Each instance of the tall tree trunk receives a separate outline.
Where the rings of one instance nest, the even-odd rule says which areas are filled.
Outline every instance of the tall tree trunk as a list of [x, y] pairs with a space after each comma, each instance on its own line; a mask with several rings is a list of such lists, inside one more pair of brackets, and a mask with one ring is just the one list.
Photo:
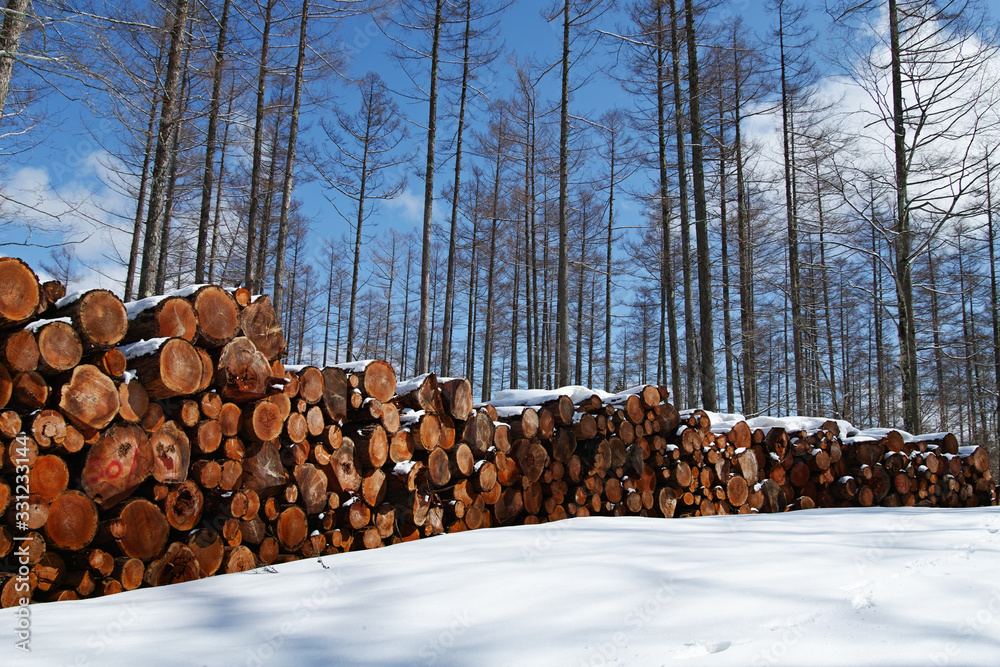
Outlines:
[[792, 100], [788, 82], [784, 38], [784, 3], [778, 2], [778, 27], [782, 112], [783, 161], [785, 188], [785, 209], [788, 233], [789, 297], [791, 307], [796, 409], [799, 414], [805, 413], [805, 391], [802, 313], [801, 307], [797, 212], [794, 191], [796, 177], [793, 165], [792, 150]]
[[364, 208], [366, 196], [368, 169], [368, 159], [370, 143], [370, 135], [373, 110], [369, 107], [367, 115], [362, 160], [360, 167], [361, 174], [358, 195], [357, 215], [355, 222], [355, 237], [348, 323], [346, 361], [353, 361], [356, 307], [359, 277], [361, 244], [362, 238], [362, 226], [364, 219]]
[[132, 300], [135, 277], [139, 256], [140, 242], [142, 238], [145, 200], [150, 175], [149, 170], [150, 162], [153, 156], [156, 121], [158, 112], [160, 88], [159, 83], [159, 77], [162, 64], [164, 40], [161, 39], [157, 51], [157, 59], [155, 69], [153, 95], [149, 113], [143, 161], [137, 198], [129, 260], [124, 291], [124, 300], [127, 302]]
[[536, 147], [536, 120], [534, 116], [534, 106], [532, 106], [531, 133], [530, 208], [530, 250], [532, 309], [534, 345], [527, 351], [534, 356], [534, 378], [529, 384], [531, 388], [539, 388], [542, 383], [541, 376], [542, 347], [539, 343], [542, 339], [542, 332], [539, 309], [537, 232], [536, 223], [536, 177], [535, 173]]
[[[160, 242], [155, 291], [160, 294], [165, 293], [165, 284], [167, 273], [167, 263], [170, 246], [170, 235], [180, 155], [180, 119], [184, 117], [187, 112], [190, 90], [189, 64], [192, 47], [189, 39], [185, 53], [181, 86], [181, 106], [178, 112], [178, 122], [174, 125], [170, 151], [170, 166], [168, 172], [168, 177]], [[181, 261], [177, 261], [178, 277], [180, 273]]]
[[[461, 173], [463, 140], [468, 82], [470, 70], [469, 53], [471, 26], [471, 0], [465, 0], [465, 25], [463, 37], [463, 62], [457, 133], [456, 138], [456, 152], [449, 241], [442, 343], [441, 374], [449, 377], [451, 370], [455, 277], [456, 243], [458, 220], [458, 206], [461, 189]], [[530, 337], [528, 345], [530, 350]]]
[[915, 324], [913, 309], [911, 237], [908, 191], [908, 160], [906, 146], [905, 112], [902, 90], [901, 59], [899, 37], [899, 20], [896, 0], [888, 0], [890, 40], [896, 187], [896, 219], [894, 244], [896, 268], [897, 296], [897, 323], [900, 351], [900, 364], [902, 375], [902, 396], [904, 428], [912, 434], [923, 431], [920, 411]]
[[[595, 344], [594, 340], [595, 318], [592, 314], [589, 320], [588, 349], [588, 372], [587, 387], [594, 387], [593, 371], [594, 361], [594, 352]], [[590, 304], [596, 304], [596, 279], [592, 278], [590, 282], [591, 287]]]
[[[792, 381], [787, 364], [787, 360], [789, 356], [789, 299], [787, 293], [784, 292], [782, 313], [783, 323], [782, 331], [783, 337], [783, 365], [782, 376], [784, 379], [784, 391], [779, 393], [785, 397], [785, 415], [792, 415], [791, 400], [791, 385]], [[784, 279], [788, 281], [787, 256]]]
[[487, 278], [486, 326], [484, 334], [484, 339], [482, 393], [482, 401], [487, 401], [491, 398], [492, 392], [493, 359], [494, 345], [494, 312], [496, 268], [496, 245], [500, 222], [499, 215], [499, 206], [501, 175], [502, 149], [498, 143], [497, 149], [492, 198], [492, 207]]
[[838, 401], [837, 378], [837, 368], [835, 364], [834, 343], [832, 329], [832, 322], [829, 290], [828, 267], [826, 262], [825, 231], [825, 219], [822, 196], [819, 163], [818, 158], [815, 167], [820, 262], [823, 275], [821, 280], [826, 340], [828, 357], [827, 361], [829, 377], [832, 411], [835, 418], [846, 418], [844, 414], [846, 407], [841, 405]]
[[299, 122], [307, 40], [307, 27], [310, 7], [309, 0], [303, 0], [300, 23], [300, 31], [293, 92], [293, 97], [283, 182], [281, 206], [279, 216], [276, 256], [274, 270], [274, 286], [273, 291], [275, 312], [280, 315], [284, 307], [285, 293], [285, 260], [296, 154], [298, 126]]
[[735, 399], [730, 310], [729, 253], [728, 239], [727, 188], [725, 131], [724, 94], [720, 77], [719, 90], [719, 133], [720, 137], [719, 158], [719, 180], [721, 236], [720, 240], [722, 251], [721, 255], [723, 298], [723, 324], [725, 355], [727, 412], [735, 413]]
[[437, 330], [437, 323], [436, 319], [437, 313], [439, 278], [438, 280], [439, 257], [436, 253], [432, 260], [432, 273], [431, 284], [432, 288], [431, 299], [431, 318], [429, 330], [429, 341], [428, 345], [431, 350], [431, 362], [433, 362], [434, 338], [434, 334]]
[[511, 309], [511, 359], [509, 381], [509, 389], [517, 389], [519, 376], [519, 354], [518, 350], [519, 318], [520, 311], [519, 302], [519, 288], [521, 257], [520, 250], [522, 245], [517, 242], [517, 233], [515, 228], [514, 275], [514, 281], [512, 295], [513, 301]]
[[[965, 379], [964, 388], [965, 398], [968, 402], [969, 416], [967, 423], [969, 434], [967, 441], [971, 442], [973, 438], [973, 432], [978, 415], [978, 411], [975, 398], [975, 388], [973, 367], [974, 363], [975, 351], [973, 340], [975, 335], [973, 328], [970, 324], [970, 319], [974, 320], [967, 311], [973, 309], [972, 300], [966, 274], [962, 245], [963, 232], [959, 230], [957, 234], [957, 254], [958, 258], [960, 302], [962, 313], [961, 319], [965, 362]], [[966, 299], [968, 295], [969, 305], [967, 310]]]
[[2, 26], [0, 30], [0, 123], [2, 123], [6, 100], [9, 94], [13, 69], [21, 38], [26, 26], [27, 14], [30, 8], [29, 0], [7, 0]]
[[578, 283], [577, 318], [576, 327], [575, 384], [582, 385], [582, 360], [584, 291], [586, 254], [587, 208], [585, 202], [582, 207], [581, 222], [581, 250]]
[[754, 299], [752, 242], [749, 218], [748, 195], [745, 182], [743, 156], [741, 121], [741, 73], [739, 65], [739, 53], [734, 35], [733, 57], [734, 61], [734, 118], [737, 200], [737, 225], [739, 262], [741, 353], [743, 362], [743, 374], [742, 409], [745, 414], [752, 415], [758, 413], [757, 374], [757, 365], [755, 345], [756, 335], [754, 328]]
[[[663, 5], [659, 1], [656, 5], [656, 42], [657, 130], [658, 152], [661, 239], [660, 258], [660, 320], [659, 343], [661, 360], [657, 378], [665, 385], [669, 380], [675, 403], [681, 401], [679, 350], [675, 322], [673, 263], [671, 251], [669, 196], [669, 187], [667, 171], [666, 124], [666, 110], [665, 87], [667, 82], [664, 40]], [[608, 269], [608, 287], [610, 290], [610, 251], [611, 237], [609, 228]], [[669, 343], [670, 372], [668, 381], [667, 360], [667, 338]], [[610, 336], [610, 310], [608, 316], [608, 330]], [[605, 389], [610, 391], [610, 383]], [[610, 344], [608, 350], [610, 357]]]
[[[876, 363], [875, 376], [872, 380], [872, 384], [876, 386], [881, 382], [884, 377], [885, 366], [884, 353], [882, 306], [882, 285], [879, 254], [875, 229], [872, 226], [872, 250], [873, 256], [872, 263], [874, 334], [875, 355]], [[887, 428], [886, 400], [884, 391], [878, 391], [877, 412], [878, 426]], [[873, 216], [874, 214], [874, 199], [873, 201]]]
[[684, 120], [681, 83], [679, 20], [676, 9], [676, 0], [670, 0], [672, 70], [678, 181], [682, 254], [683, 292], [685, 332], [686, 382], [685, 393], [683, 402], [679, 391], [674, 394], [679, 407], [694, 408], [697, 404], [698, 370], [699, 366], [694, 319], [693, 281], [690, 252], [690, 225], [685, 143], [684, 138]]
[[430, 363], [430, 275], [432, 220], [432, 213], [434, 194], [434, 176], [437, 118], [437, 95], [440, 35], [441, 31], [443, 0], [436, 0], [432, 42], [427, 141], [427, 150], [426, 157], [421, 270], [420, 315], [418, 328], [416, 360], [414, 374], [419, 375], [429, 371]]
[[[283, 114], [276, 109], [274, 116], [274, 131], [269, 152], [269, 161], [264, 199], [261, 209], [257, 250], [256, 267], [254, 273], [254, 286], [250, 289], [254, 294], [264, 293], [264, 280], [268, 264], [271, 233], [270, 229], [273, 216], [273, 208]], [[285, 83], [282, 79], [278, 92], [279, 105], [283, 103]]]
[[544, 305], [542, 315], [542, 320], [544, 324], [543, 349], [544, 382], [545, 388], [552, 389], [554, 384], [553, 365], [553, 329], [551, 296], [549, 276], [549, 251], [550, 247], [548, 209], [546, 201], [543, 225], [543, 295]]
[[393, 234], [391, 250], [388, 287], [386, 301], [386, 314], [385, 333], [383, 358], [387, 359], [391, 359], [390, 344], [391, 322], [393, 287], [395, 277], [396, 261], [396, 236]]
[[562, 80], [560, 111], [559, 178], [559, 237], [557, 291], [556, 382], [557, 386], [568, 386], [570, 377], [569, 360], [568, 229], [568, 159], [569, 125], [568, 111], [569, 101], [570, 10], [570, 0], [564, 0], [563, 11]]
[[214, 169], [214, 158], [218, 120], [220, 108], [220, 100], [225, 50], [226, 49], [228, 20], [231, 0], [224, 0], [222, 13], [219, 23], [218, 41], [214, 57], [213, 72], [213, 81], [206, 138], [206, 150], [199, 221], [195, 270], [195, 283], [204, 283], [206, 272], [206, 256], [208, 241], [209, 221], [211, 206]]
[[330, 321], [332, 306], [334, 295], [333, 290], [334, 264], [335, 256], [332, 243], [329, 249], [328, 279], [327, 300], [325, 315], [325, 322], [323, 352], [323, 365], [325, 368], [328, 364], [328, 353], [330, 329]]
[[606, 247], [605, 268], [605, 346], [604, 377], [605, 391], [611, 391], [612, 387], [611, 354], [612, 310], [612, 252], [614, 225], [614, 194], [616, 179], [615, 169], [616, 152], [615, 139], [618, 134], [611, 132], [610, 159], [610, 183], [608, 213], [608, 230]]
[[995, 414], [996, 423], [994, 428], [1000, 436], [1000, 311], [1000, 305], [997, 275], [997, 256], [995, 246], [995, 235], [993, 214], [990, 165], [987, 158], [986, 166], [987, 174], [987, 205], [988, 239], [990, 266], [991, 288], [993, 348], [995, 392], [997, 404]]
[[930, 301], [932, 332], [932, 339], [934, 350], [938, 400], [939, 420], [939, 427], [942, 431], [947, 430], [947, 415], [948, 411], [945, 395], [944, 372], [944, 352], [940, 337], [940, 314], [936, 281], [936, 268], [930, 245], [929, 243], [927, 248], [928, 276], [930, 290]]
[[163, 211], [170, 157], [170, 146], [177, 117], [177, 111], [180, 100], [181, 59], [184, 46], [189, 5], [188, 0], [177, 0], [173, 25], [171, 29], [160, 121], [152, 173], [150, 198], [147, 215], [142, 262], [140, 273], [139, 297], [150, 297], [156, 281], [159, 238], [163, 221]]
[[685, 0], [690, 106], [690, 131], [692, 147], [692, 171], [694, 195], [696, 240], [699, 290], [699, 308], [702, 403], [704, 409], [714, 411], [717, 407], [713, 313], [711, 294], [711, 270], [704, 169], [700, 107], [700, 91], [693, 0]]
[[226, 161], [228, 150], [232, 111], [235, 95], [235, 81], [230, 86], [228, 100], [227, 119], [223, 133], [219, 169], [219, 174], [216, 185], [215, 204], [213, 218], [211, 247], [208, 259], [207, 275], [209, 284], [215, 282], [215, 265], [216, 259], [222, 208], [222, 192], [226, 171]]
[[407, 270], [405, 282], [405, 289], [403, 325], [402, 347], [401, 354], [400, 368], [404, 373], [407, 366], [408, 357], [409, 307], [410, 282], [411, 270], [413, 264], [412, 259], [412, 245], [408, 244], [407, 253]]
[[251, 178], [247, 230], [244, 284], [247, 288], [252, 290], [256, 283], [255, 268], [254, 262], [256, 257], [255, 238], [258, 232], [257, 225], [259, 214], [260, 183], [262, 163], [263, 135], [265, 115], [265, 102], [269, 43], [273, 10], [276, 0], [266, 0], [266, 4], [257, 81], [254, 134], [252, 153]]
[[472, 216], [472, 229], [468, 302], [467, 306], [466, 365], [466, 370], [465, 374], [470, 383], [474, 383], [474, 364], [476, 317], [476, 310], [478, 293], [478, 265], [476, 260], [480, 184], [478, 175], [477, 178]]
[[524, 224], [525, 253], [524, 257], [525, 277], [524, 286], [525, 308], [526, 375], [528, 388], [532, 388], [534, 384], [534, 356], [533, 349], [535, 345], [533, 328], [531, 284], [532, 257], [531, 218], [535, 202], [531, 198], [531, 166], [530, 154], [532, 149], [530, 131], [531, 117], [531, 110], [525, 125], [525, 143]]

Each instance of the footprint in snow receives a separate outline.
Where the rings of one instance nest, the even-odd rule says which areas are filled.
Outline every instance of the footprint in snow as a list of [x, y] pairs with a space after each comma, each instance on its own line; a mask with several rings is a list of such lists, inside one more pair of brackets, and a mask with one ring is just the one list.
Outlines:
[[679, 651], [675, 654], [675, 658], [691, 658], [702, 657], [706, 655], [719, 653], [728, 649], [732, 644], [728, 641], [697, 641], [686, 643], [684, 648]]
[[873, 598], [874, 590], [871, 581], [861, 581], [852, 586], [841, 588], [850, 595], [850, 604], [857, 612], [874, 606]]
[[790, 616], [773, 622], [764, 627], [773, 632], [782, 631], [802, 626], [809, 623], [814, 622], [818, 615], [814, 613], [796, 616]]
[[874, 606], [872, 597], [872, 593], [869, 589], [858, 593], [852, 598], [851, 603], [853, 608], [858, 611]]

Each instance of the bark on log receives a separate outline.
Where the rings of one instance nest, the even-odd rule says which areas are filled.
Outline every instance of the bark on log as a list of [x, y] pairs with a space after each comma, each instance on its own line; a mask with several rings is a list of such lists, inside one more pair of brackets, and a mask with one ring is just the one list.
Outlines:
[[428, 373], [396, 385], [396, 394], [392, 401], [400, 409], [409, 409], [415, 411], [423, 411], [433, 414], [439, 414], [444, 411], [443, 402], [436, 375], [432, 373]]
[[163, 556], [151, 562], [145, 572], [144, 579], [151, 586], [159, 586], [196, 580], [202, 578], [202, 574], [199, 561], [191, 548], [185, 544], [179, 542], [175, 542], [170, 544]]
[[[51, 388], [42, 375], [34, 371], [19, 372], [14, 376], [11, 387], [13, 400], [30, 410], [44, 408], [48, 403], [51, 392]], [[7, 373], [5, 367], [3, 372]]]
[[13, 383], [10, 375], [6, 368], [0, 365], [0, 408], [6, 406], [12, 397], [13, 389]]
[[353, 441], [349, 438], [344, 438], [340, 447], [331, 455], [330, 466], [330, 481], [332, 490], [341, 493], [356, 493], [360, 487], [362, 479], [355, 463], [355, 447]]
[[307, 463], [295, 467], [293, 475], [299, 490], [299, 496], [302, 500], [307, 514], [314, 515], [321, 513], [327, 507], [328, 499], [328, 479], [324, 473], [311, 464]]
[[154, 297], [126, 304], [129, 320], [128, 331], [122, 342], [126, 343], [163, 337], [170, 338], [180, 338], [193, 343], [198, 331], [198, 318], [195, 309], [187, 298], [175, 296], [168, 296], [164, 298]]
[[269, 296], [263, 295], [258, 297], [240, 311], [238, 317], [239, 325], [243, 335], [250, 339], [269, 362], [279, 358], [284, 351], [287, 344], [277, 315]]
[[118, 383], [119, 409], [119, 417], [131, 423], [140, 423], [143, 419], [149, 406], [149, 397], [144, 385], [137, 378], [131, 381]]
[[334, 367], [325, 367], [322, 372], [324, 383], [323, 394], [319, 404], [328, 420], [338, 423], [347, 417], [348, 397], [352, 389], [347, 374], [341, 369]]
[[[212, 576], [220, 569], [225, 551], [225, 546], [217, 531], [210, 529], [196, 531], [188, 540], [188, 544], [198, 561], [200, 569], [205, 576]], [[133, 560], [141, 565], [141, 561]]]
[[263, 499], [272, 496], [280, 491], [287, 482], [287, 474], [283, 465], [277, 446], [270, 442], [251, 445], [247, 449], [247, 454], [242, 462], [243, 484], [246, 488], [253, 490]]
[[196, 393], [202, 383], [203, 371], [203, 362], [198, 350], [182, 338], [165, 339], [156, 349], [151, 349], [148, 341], [134, 344], [123, 349], [129, 364], [129, 368], [136, 371], [139, 379], [143, 382], [149, 397], [158, 400]]
[[441, 392], [441, 396], [445, 411], [453, 418], [459, 420], [467, 420], [473, 409], [473, 399], [471, 383], [467, 379], [461, 378], [439, 378], [438, 384]]

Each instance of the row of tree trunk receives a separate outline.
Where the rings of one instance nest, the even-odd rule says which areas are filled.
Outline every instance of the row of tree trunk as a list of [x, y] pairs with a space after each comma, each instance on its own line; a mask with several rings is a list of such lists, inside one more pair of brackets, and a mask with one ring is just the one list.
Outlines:
[[[125, 304], [103, 289], [64, 297], [56, 285], [41, 285], [23, 261], [0, 258], [0, 309], [0, 556], [12, 565], [0, 575], [0, 604], [84, 598], [240, 571], [290, 560], [382, 546], [448, 532], [593, 515], [687, 516], [872, 504], [966, 506], [996, 502], [988, 458], [981, 448], [960, 449], [950, 433], [906, 440], [893, 430], [876, 440], [841, 439], [834, 421], [811, 433], [752, 429], [744, 422], [714, 432], [707, 412], [680, 415], [669, 402], [666, 387], [640, 386], [613, 396], [585, 391], [508, 393], [495, 405], [474, 405], [469, 381], [425, 375], [400, 384], [390, 363], [374, 360], [327, 367], [286, 367], [279, 361], [286, 344], [269, 299], [208, 285]], [[26, 581], [18, 576], [22, 563], [30, 569]]]

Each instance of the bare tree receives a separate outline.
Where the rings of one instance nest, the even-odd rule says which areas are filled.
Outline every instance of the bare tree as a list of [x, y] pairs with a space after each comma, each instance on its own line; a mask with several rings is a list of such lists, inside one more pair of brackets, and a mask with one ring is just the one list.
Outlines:
[[29, 0], [7, 0], [3, 13], [3, 20], [0, 26], [0, 124], [2, 122], [7, 99], [10, 91], [14, 64], [16, 60], [22, 36], [26, 26], [30, 4]]
[[[884, 147], [894, 156], [894, 169], [879, 178], [892, 197], [893, 218], [891, 227], [865, 218], [892, 248], [892, 261], [883, 261], [895, 285], [904, 427], [913, 433], [922, 430], [912, 272], [915, 261], [942, 229], [981, 210], [978, 195], [984, 182], [986, 157], [978, 151], [981, 140], [997, 130], [997, 117], [988, 111], [995, 102], [997, 88], [991, 62], [999, 47], [981, 4], [972, 0], [887, 0], [887, 5], [871, 0], [860, 3], [837, 2], [832, 8], [837, 21], [850, 29], [849, 53], [857, 57], [848, 72], [872, 102], [864, 128], [881, 127], [885, 133], [868, 132], [865, 145]], [[844, 200], [863, 217], [865, 208], [850, 174], [870, 162], [854, 156], [852, 165], [841, 164]], [[888, 24], [881, 20], [887, 8]]]
[[147, 216], [142, 262], [140, 273], [139, 296], [145, 297], [151, 294], [155, 285], [158, 267], [158, 247], [163, 219], [163, 210], [170, 158], [170, 149], [180, 101], [181, 62], [184, 46], [189, 5], [188, 0], [177, 0], [174, 10], [174, 20], [171, 28], [160, 120], [152, 171], [150, 197]]
[[324, 123], [324, 130], [332, 145], [332, 150], [325, 150], [323, 158], [314, 158], [313, 163], [321, 180], [352, 202], [354, 209], [350, 214], [340, 213], [346, 220], [352, 220], [355, 236], [353, 252], [354, 258], [350, 296], [346, 350], [347, 361], [353, 360], [357, 298], [358, 294], [363, 222], [374, 213], [378, 201], [395, 198], [405, 187], [405, 175], [399, 173], [400, 167], [408, 162], [409, 156], [399, 151], [406, 134], [398, 109], [382, 79], [377, 74], [369, 73], [357, 84], [361, 95], [360, 107], [355, 114], [337, 112], [335, 123]]
[[209, 118], [205, 142], [205, 165], [203, 175], [197, 245], [197, 251], [195, 273], [195, 281], [199, 283], [204, 281], [206, 273], [206, 260], [213, 185], [216, 139], [219, 116], [221, 91], [228, 34], [228, 25], [231, 0], [224, 0], [219, 24], [217, 45], [214, 56]]
[[307, 42], [310, 0], [303, 0], [299, 22], [300, 28], [293, 88], [293, 98], [283, 179], [274, 274], [274, 307], [279, 316], [284, 309], [285, 290], [286, 250], [296, 152]]
[[50, 251], [51, 262], [41, 262], [42, 268], [50, 274], [56, 280], [62, 283], [69, 290], [72, 284], [81, 276], [75, 265], [75, 255], [68, 245], [60, 245]]
[[[558, 226], [559, 247], [558, 254], [556, 320], [556, 383], [560, 386], [569, 385], [570, 379], [568, 240], [569, 164], [569, 153], [570, 129], [569, 120], [571, 48], [576, 38], [592, 39], [595, 33], [585, 32], [589, 25], [608, 10], [609, 6], [596, 0], [564, 0], [545, 17], [550, 21], [562, 16], [563, 29], [561, 71], [559, 162], [559, 203]], [[577, 49], [580, 54], [587, 53], [588, 47]]]

